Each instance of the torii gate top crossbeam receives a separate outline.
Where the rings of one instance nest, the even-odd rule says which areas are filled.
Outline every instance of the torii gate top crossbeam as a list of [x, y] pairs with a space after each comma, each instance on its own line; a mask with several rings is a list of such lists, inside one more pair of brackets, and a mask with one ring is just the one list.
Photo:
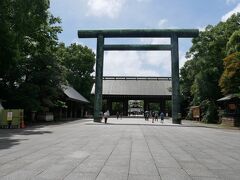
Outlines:
[[81, 38], [96, 38], [100, 35], [107, 38], [115, 38], [122, 37], [120, 38], [128, 37], [132, 38], [145, 37], [151, 37], [149, 38], [158, 37], [171, 37], [174, 35], [175, 35], [180, 38], [190, 38], [197, 37], [199, 33], [199, 30], [197, 29], [118, 29], [114, 30], [79, 30], [78, 33], [78, 37]]

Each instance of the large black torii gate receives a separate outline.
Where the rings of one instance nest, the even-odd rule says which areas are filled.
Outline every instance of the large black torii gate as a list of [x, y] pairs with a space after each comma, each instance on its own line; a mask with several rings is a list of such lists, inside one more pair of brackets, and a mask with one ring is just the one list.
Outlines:
[[[97, 44], [96, 65], [95, 88], [94, 116], [94, 122], [100, 122], [102, 117], [100, 113], [102, 110], [102, 89], [103, 67], [104, 51], [121, 51], [125, 50], [140, 51], [151, 51], [156, 50], [167, 51], [171, 51], [171, 63], [172, 85], [172, 122], [176, 124], [180, 124], [181, 122], [178, 116], [180, 112], [180, 102], [179, 97], [180, 93], [179, 82], [179, 51], [178, 38], [190, 38], [197, 37], [199, 33], [199, 29], [117, 29], [113, 30], [78, 30], [78, 38], [97, 38]], [[147, 45], [134, 44], [130, 45], [123, 44], [115, 45], [104, 45], [104, 38], [171, 38], [171, 44], [167, 45]]]

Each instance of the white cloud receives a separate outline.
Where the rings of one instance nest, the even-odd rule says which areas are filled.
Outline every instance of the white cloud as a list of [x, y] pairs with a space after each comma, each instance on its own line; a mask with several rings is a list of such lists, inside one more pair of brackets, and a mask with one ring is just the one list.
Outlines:
[[159, 19], [158, 26], [160, 28], [162, 28], [166, 26], [166, 23], [169, 21], [166, 19], [161, 19], [160, 21]]
[[206, 26], [200, 26], [196, 28], [200, 30], [199, 31], [203, 32], [204, 30], [205, 32]]
[[229, 4], [236, 3], [238, 1], [236, 0], [226, 0], [226, 3]]
[[227, 13], [223, 16], [222, 16], [221, 20], [224, 22], [230, 17], [234, 14], [238, 13], [239, 11], [240, 13], [240, 2], [234, 9]]
[[[149, 51], [145, 52], [133, 51], [120, 51], [122, 52], [116, 51], [107, 51], [104, 55], [104, 76], [171, 76], [171, 52], [169, 51]], [[187, 60], [185, 57], [185, 52], [181, 51], [179, 51], [179, 68], [181, 68]]]
[[113, 19], [117, 17], [120, 13], [123, 6], [126, 1], [127, 0], [87, 0], [88, 2], [87, 1], [88, 10], [87, 15], [91, 15], [100, 17], [105, 16], [103, 17], [108, 17]]
[[[156, 67], [159, 69], [159, 72], [161, 76], [170, 76], [171, 72], [171, 52], [169, 51], [148, 51], [141, 55], [144, 57], [145, 63], [151, 66]], [[170, 38], [141, 38], [140, 41], [143, 44], [170, 44]], [[164, 19], [159, 21], [162, 26], [164, 24], [168, 21]]]
[[164, 72], [168, 71], [169, 73], [171, 62], [171, 55], [170, 51], [156, 51], [152, 52], [147, 52], [146, 55], [146, 60], [148, 63], [148, 64], [159, 67], [164, 70]]
[[164, 29], [175, 29], [179, 27], [170, 25], [169, 25], [168, 21], [169, 23], [168, 19], [164, 18], [162, 19], [160, 19], [157, 24], [157, 28]]
[[183, 66], [188, 59], [187, 60], [185, 54], [187, 54], [181, 51], [179, 53], [179, 68], [183, 67]]
[[170, 38], [140, 38], [140, 43], [145, 44], [170, 44]]
[[118, 52], [114, 51], [112, 52], [107, 52], [105, 53], [104, 64], [104, 74], [105, 76], [109, 75], [120, 76], [159, 76], [160, 74], [156, 71], [152, 69], [151, 70], [146, 68], [145, 65], [145, 58], [141, 55], [143, 54], [135, 51], [126, 51]]
[[[116, 76], [171, 76], [171, 52], [169, 51], [155, 51], [151, 52], [151, 51], [146, 52], [128, 51], [116, 52], [118, 51], [115, 51], [111, 52], [107, 52], [105, 53], [104, 62], [104, 76], [111, 76], [109, 75]], [[185, 56], [185, 52], [181, 51], [179, 51], [179, 70], [184, 65], [187, 60]]]
[[[171, 55], [170, 51], [143, 51], [145, 52], [137, 51], [124, 51], [120, 52], [114, 51], [112, 52], [106, 52], [104, 60], [105, 60], [104, 65], [104, 75], [108, 75], [139, 76], [171, 76]], [[139, 41], [140, 44], [170, 44], [170, 38], [140, 38]], [[159, 20], [158, 27], [161, 25], [163, 26], [167, 21], [166, 19]]]
[[71, 42], [71, 44], [75, 44], [74, 43], [78, 45], [84, 45], [80, 40], [79, 38], [74, 38]]

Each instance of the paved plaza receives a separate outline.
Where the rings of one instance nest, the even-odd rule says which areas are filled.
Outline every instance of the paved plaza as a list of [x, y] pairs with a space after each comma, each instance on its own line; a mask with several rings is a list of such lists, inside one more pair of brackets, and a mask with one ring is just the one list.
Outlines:
[[170, 119], [165, 121], [164, 124], [147, 122], [139, 118], [127, 118], [116, 120], [116, 118], [109, 118], [109, 124], [98, 123], [94, 123], [90, 120], [80, 120], [53, 125], [37, 126], [20, 130], [7, 130], [0, 129], [0, 179], [13, 180], [25, 180], [29, 179], [40, 180], [58, 180], [62, 179], [67, 180], [126, 180], [160, 180], [186, 180], [190, 179], [197, 180], [215, 180], [219, 179], [234, 180], [240, 180], [240, 130], [232, 130], [190, 126], [180, 125], [172, 125]]

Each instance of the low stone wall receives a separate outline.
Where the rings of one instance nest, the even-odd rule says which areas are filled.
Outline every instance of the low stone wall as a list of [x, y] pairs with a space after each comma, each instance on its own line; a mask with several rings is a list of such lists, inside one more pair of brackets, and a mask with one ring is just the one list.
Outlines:
[[233, 127], [240, 127], [240, 118], [238, 117], [233, 117], [229, 116], [227, 117], [221, 117], [221, 121], [222, 123], [220, 124]]

